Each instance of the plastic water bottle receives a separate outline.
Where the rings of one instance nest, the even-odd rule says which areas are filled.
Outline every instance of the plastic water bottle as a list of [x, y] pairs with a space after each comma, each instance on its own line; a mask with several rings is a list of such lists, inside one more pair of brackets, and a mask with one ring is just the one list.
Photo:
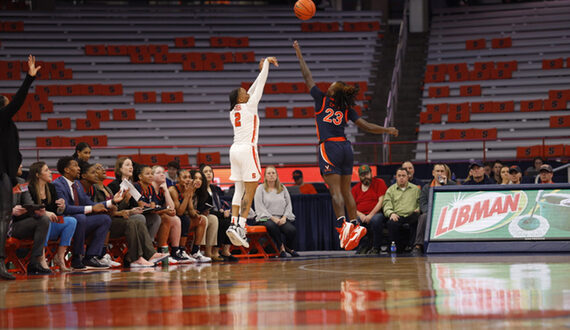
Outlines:
[[390, 252], [393, 254], [396, 253], [396, 249], [397, 251], [395, 241], [392, 241], [391, 244], [390, 248]]

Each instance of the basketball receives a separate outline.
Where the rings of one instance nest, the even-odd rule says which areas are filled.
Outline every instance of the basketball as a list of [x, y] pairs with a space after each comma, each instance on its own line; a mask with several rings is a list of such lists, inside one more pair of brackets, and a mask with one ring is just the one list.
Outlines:
[[299, 19], [303, 20], [307, 20], [311, 18], [315, 15], [316, 9], [315, 5], [312, 0], [299, 0], [295, 3], [294, 7], [294, 10], [295, 14]]

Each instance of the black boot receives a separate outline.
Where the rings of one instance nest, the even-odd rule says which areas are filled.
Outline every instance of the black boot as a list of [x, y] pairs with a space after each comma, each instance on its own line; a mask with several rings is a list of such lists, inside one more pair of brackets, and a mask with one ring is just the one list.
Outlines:
[[0, 258], [0, 277], [6, 280], [15, 280], [15, 277], [7, 271], [4, 258]]

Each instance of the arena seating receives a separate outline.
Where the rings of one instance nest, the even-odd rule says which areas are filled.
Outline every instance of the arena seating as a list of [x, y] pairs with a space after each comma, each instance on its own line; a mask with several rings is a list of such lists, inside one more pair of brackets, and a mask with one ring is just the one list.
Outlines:
[[[526, 159], [538, 156], [553, 158], [570, 156], [570, 127], [568, 102], [570, 98], [570, 37], [567, 21], [570, 17], [570, 1], [547, 1], [488, 6], [473, 6], [434, 11], [431, 28], [418, 140], [425, 141], [436, 141], [427, 144], [429, 160], [502, 159]], [[426, 160], [426, 143], [417, 143], [416, 160]], [[480, 130], [492, 130], [483, 136]]]
[[[260, 148], [260, 159], [264, 164], [295, 163], [315, 163], [316, 137], [313, 119], [309, 119], [313, 104], [312, 99], [305, 89], [298, 63], [291, 45], [294, 39], [299, 40], [315, 80], [325, 86], [336, 80], [359, 83], [362, 92], [358, 102], [360, 111], [366, 111], [371, 71], [374, 65], [373, 55], [378, 51], [381, 13], [375, 12], [319, 12], [308, 27], [296, 18], [289, 7], [271, 7], [267, 9], [234, 6], [186, 7], [181, 12], [180, 7], [86, 6], [61, 6], [54, 13], [6, 12], [1, 20], [14, 29], [8, 32], [0, 32], [0, 65], [10, 68], [10, 77], [0, 77], [0, 93], [14, 93], [20, 83], [27, 54], [34, 54], [49, 70], [44, 67], [32, 90], [37, 100], [29, 103], [18, 123], [25, 166], [39, 158], [53, 165], [58, 157], [70, 154], [73, 143], [97, 140], [99, 146], [117, 147], [110, 149], [97, 149], [92, 153], [96, 161], [112, 166], [117, 154], [139, 154], [139, 149], [127, 149], [123, 147], [152, 146], [161, 148], [142, 150], [141, 154], [188, 154], [191, 166], [197, 164], [196, 153], [220, 152], [220, 164], [229, 164], [227, 145], [232, 144], [232, 131], [228, 116], [228, 94], [233, 89], [252, 82], [257, 75], [259, 58], [277, 55], [280, 64], [279, 68], [271, 68], [265, 94], [259, 107], [261, 122], [259, 144], [310, 144], [284, 147], [270, 146]], [[278, 116], [266, 116], [266, 108], [284, 108]], [[37, 152], [31, 148], [52, 146], [58, 149]], [[352, 127], [347, 130], [350, 139], [355, 140], [356, 128]], [[178, 144], [192, 147], [174, 148]]]

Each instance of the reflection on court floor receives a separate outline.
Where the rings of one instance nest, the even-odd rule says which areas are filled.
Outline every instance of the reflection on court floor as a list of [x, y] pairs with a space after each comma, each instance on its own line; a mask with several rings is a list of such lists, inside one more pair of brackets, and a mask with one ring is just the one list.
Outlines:
[[158, 326], [296, 326], [383, 325], [422, 328], [434, 326], [446, 328], [532, 326], [565, 327], [570, 326], [570, 266], [567, 255], [509, 256], [447, 256], [422, 258], [402, 257], [349, 257], [341, 252], [324, 257], [311, 256], [297, 259], [232, 264], [194, 265], [132, 271], [85, 272], [44, 277], [21, 277], [16, 281], [0, 281], [0, 327], [7, 328]]

